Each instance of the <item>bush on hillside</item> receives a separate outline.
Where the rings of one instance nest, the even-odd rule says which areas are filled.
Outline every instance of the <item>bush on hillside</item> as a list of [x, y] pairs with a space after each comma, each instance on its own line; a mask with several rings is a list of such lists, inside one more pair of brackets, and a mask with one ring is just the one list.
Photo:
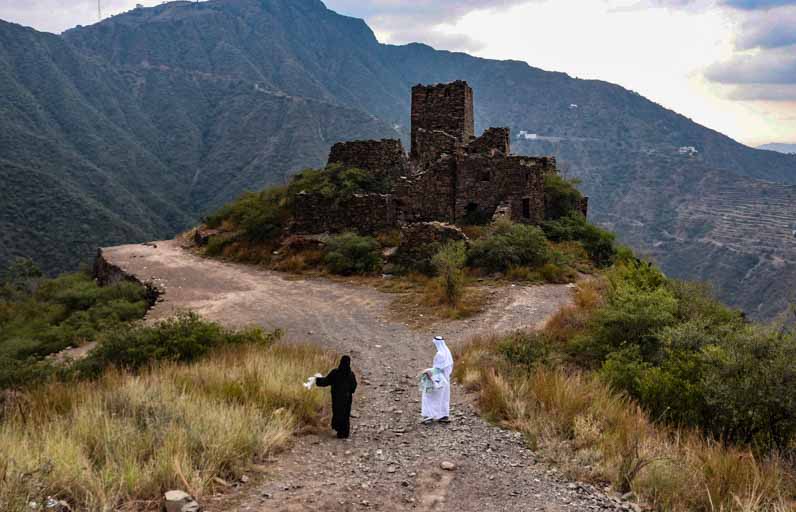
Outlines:
[[18, 386], [29, 385], [52, 373], [50, 366], [42, 361], [45, 357], [63, 350], [70, 346], [76, 347], [86, 342], [97, 340], [106, 332], [115, 331], [130, 321], [142, 318], [147, 311], [146, 288], [132, 282], [122, 282], [106, 287], [99, 287], [89, 275], [82, 273], [63, 275], [53, 279], [36, 278], [36, 286], [24, 286], [15, 290], [12, 296], [0, 298], [0, 386]]
[[437, 274], [437, 278], [442, 286], [444, 293], [446, 303], [451, 306], [456, 306], [459, 302], [464, 291], [465, 279], [463, 270], [467, 259], [467, 253], [465, 244], [460, 241], [455, 242], [449, 242], [440, 249], [433, 258], [432, 262]]
[[364, 170], [356, 168], [346, 168], [337, 164], [332, 164], [323, 169], [307, 169], [296, 175], [288, 186], [288, 195], [292, 197], [301, 192], [317, 194], [331, 201], [339, 201], [347, 199], [357, 193], [389, 193], [389, 184], [386, 179]]
[[579, 180], [568, 180], [558, 174], [549, 174], [545, 176], [544, 202], [545, 200], [545, 219], [554, 220], [567, 216], [573, 213], [580, 213], [580, 205], [584, 195], [575, 187], [579, 184]]
[[324, 258], [324, 262], [330, 272], [341, 275], [366, 274], [378, 271], [381, 267], [382, 262], [380, 244], [373, 238], [348, 232], [335, 236], [329, 241], [326, 254]]
[[266, 242], [274, 240], [280, 236], [289, 218], [289, 212], [287, 195], [285, 187], [272, 187], [256, 193], [247, 192], [235, 201], [227, 205], [206, 219], [207, 226], [211, 228], [217, 228], [226, 222], [239, 231], [245, 240], [252, 242]]
[[550, 253], [544, 233], [537, 227], [528, 225], [500, 222], [495, 224], [492, 233], [486, 237], [473, 242], [468, 255], [468, 264], [473, 267], [477, 267], [493, 272], [504, 272], [510, 268], [523, 266], [536, 267], [543, 265], [550, 259]]
[[572, 212], [555, 220], [547, 221], [543, 224], [543, 229], [548, 239], [555, 242], [576, 241], [581, 243], [594, 264], [601, 267], [608, 267], [615, 261], [617, 252], [614, 235], [589, 223], [580, 212]]
[[142, 325], [127, 329], [116, 330], [106, 333], [97, 348], [92, 351], [86, 359], [76, 364], [75, 369], [79, 375], [86, 376], [96, 375], [108, 367], [136, 370], [157, 361], [192, 362], [204, 356], [212, 350], [223, 346], [249, 344], [269, 345], [282, 335], [279, 331], [268, 333], [256, 328], [242, 331], [228, 330], [216, 323], [205, 321], [194, 313], [186, 313], [150, 326]]

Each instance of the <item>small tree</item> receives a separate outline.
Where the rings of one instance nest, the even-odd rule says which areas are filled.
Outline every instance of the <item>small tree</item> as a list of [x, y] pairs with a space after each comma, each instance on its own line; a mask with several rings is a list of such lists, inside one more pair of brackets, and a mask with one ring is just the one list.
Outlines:
[[432, 262], [444, 291], [444, 295], [446, 303], [451, 306], [456, 306], [461, 298], [464, 288], [464, 274], [463, 269], [465, 265], [467, 257], [465, 244], [460, 241], [455, 242], [449, 242], [440, 249], [433, 258]]
[[373, 237], [362, 236], [350, 232], [338, 235], [331, 239], [328, 246], [328, 250], [324, 258], [325, 263], [330, 272], [341, 275], [364, 274], [375, 272], [381, 268], [381, 255], [379, 243]]

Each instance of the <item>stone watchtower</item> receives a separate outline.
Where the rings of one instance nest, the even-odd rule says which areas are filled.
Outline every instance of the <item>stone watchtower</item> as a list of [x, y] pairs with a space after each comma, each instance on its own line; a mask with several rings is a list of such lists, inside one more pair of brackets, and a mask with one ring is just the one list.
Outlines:
[[468, 144], [475, 136], [473, 105], [473, 89], [464, 81], [456, 81], [448, 84], [427, 85], [416, 85], [412, 90], [411, 129], [411, 159], [419, 161], [434, 161], [440, 154], [429, 154], [428, 151], [440, 152], [447, 144], [438, 140], [442, 135], [433, 132], [444, 132], [450, 140], [450, 146], [462, 146]]

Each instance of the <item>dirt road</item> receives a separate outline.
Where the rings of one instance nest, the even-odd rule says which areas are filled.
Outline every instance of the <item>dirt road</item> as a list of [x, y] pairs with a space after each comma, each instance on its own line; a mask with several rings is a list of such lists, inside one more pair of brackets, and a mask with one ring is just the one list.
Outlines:
[[[207, 318], [232, 326], [255, 325], [286, 330], [287, 340], [312, 341], [352, 357], [361, 386], [355, 397], [352, 440], [342, 442], [329, 435], [299, 437], [291, 450], [270, 464], [269, 476], [221, 497], [207, 497], [202, 501], [207, 511], [304, 511], [327, 510], [514, 511], [623, 510], [630, 507], [616, 503], [592, 487], [562, 480], [554, 469], [538, 462], [517, 434], [491, 426], [477, 416], [470, 397], [454, 384], [452, 425], [420, 426], [420, 407], [415, 375], [430, 365], [434, 354], [433, 335], [444, 334], [452, 349], [472, 335], [534, 327], [571, 300], [571, 288], [561, 285], [505, 287], [488, 311], [471, 320], [440, 323], [419, 332], [391, 319], [388, 309], [393, 297], [371, 288], [317, 279], [297, 280], [257, 268], [200, 258], [183, 249], [173, 240], [148, 245], [122, 246], [103, 250], [105, 260], [140, 280], [155, 283], [165, 294], [148, 316], [151, 320], [169, 316], [180, 310], [193, 310]], [[443, 460], [456, 465], [452, 472], [441, 468]]]

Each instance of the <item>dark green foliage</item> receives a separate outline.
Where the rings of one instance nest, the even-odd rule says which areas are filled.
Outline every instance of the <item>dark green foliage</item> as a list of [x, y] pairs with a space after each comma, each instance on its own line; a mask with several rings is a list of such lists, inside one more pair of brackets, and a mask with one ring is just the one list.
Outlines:
[[240, 234], [245, 240], [253, 242], [265, 242], [273, 240], [280, 236], [289, 218], [289, 209], [287, 205], [286, 189], [282, 187], [271, 187], [257, 193], [246, 193], [236, 200], [208, 217], [206, 221], [208, 227], [217, 228], [224, 222], [228, 222], [240, 230]]
[[266, 333], [257, 328], [243, 331], [234, 331], [226, 329], [215, 323], [202, 320], [199, 316], [193, 313], [186, 313], [171, 319], [162, 321], [153, 326], [137, 326], [132, 328], [116, 330], [106, 333], [98, 347], [84, 360], [75, 365], [74, 370], [81, 376], [93, 376], [108, 367], [131, 369], [138, 369], [156, 361], [190, 362], [202, 357], [212, 350], [221, 346], [249, 343], [268, 345], [280, 337], [281, 333], [277, 331]]
[[544, 233], [538, 227], [520, 224], [505, 224], [501, 223], [496, 225], [492, 233], [488, 236], [472, 243], [468, 256], [468, 265], [494, 272], [503, 272], [512, 267], [518, 267], [522, 266], [537, 267], [546, 263], [551, 256]]
[[796, 434], [796, 336], [790, 331], [747, 323], [741, 314], [722, 305], [713, 299], [705, 286], [668, 280], [653, 266], [643, 262], [622, 264], [609, 272], [610, 285], [604, 306], [595, 311], [587, 330], [571, 341], [569, 348], [575, 360], [592, 367], [602, 365], [602, 374], [612, 385], [634, 397], [656, 418], [679, 424], [699, 427], [721, 439], [752, 445], [761, 451], [786, 448]]
[[576, 187], [580, 182], [577, 180], [568, 180], [558, 174], [549, 174], [545, 176], [544, 204], [545, 202], [545, 220], [555, 220], [576, 213], [580, 214], [580, 204], [583, 198], [582, 194]]
[[324, 258], [324, 262], [330, 272], [341, 275], [368, 274], [380, 270], [382, 261], [380, 245], [373, 237], [361, 236], [354, 233], [343, 233], [332, 238], [328, 245], [327, 252]]
[[288, 187], [288, 195], [292, 197], [299, 193], [304, 192], [318, 194], [331, 201], [336, 202], [343, 201], [358, 193], [389, 193], [389, 185], [386, 179], [375, 175], [371, 172], [355, 168], [345, 168], [339, 165], [334, 164], [322, 169], [308, 169], [301, 172], [294, 177]]
[[0, 380], [3, 386], [19, 386], [26, 385], [50, 373], [50, 366], [42, 361], [44, 357], [67, 348], [98, 339], [105, 333], [117, 330], [130, 321], [142, 318], [147, 310], [146, 289], [142, 286], [129, 282], [122, 282], [106, 287], [99, 287], [88, 274], [66, 274], [54, 279], [44, 279], [36, 277], [36, 273], [27, 272], [27, 279], [22, 279], [19, 273], [14, 274], [2, 289], [6, 291], [0, 297]]
[[614, 242], [615, 238], [613, 234], [597, 227], [587, 221], [583, 215], [577, 212], [571, 212], [555, 220], [547, 221], [543, 224], [544, 232], [550, 240], [555, 242], [570, 241], [577, 241], [581, 243], [591, 259], [597, 266], [604, 267], [610, 266], [614, 261], [617, 251]]

